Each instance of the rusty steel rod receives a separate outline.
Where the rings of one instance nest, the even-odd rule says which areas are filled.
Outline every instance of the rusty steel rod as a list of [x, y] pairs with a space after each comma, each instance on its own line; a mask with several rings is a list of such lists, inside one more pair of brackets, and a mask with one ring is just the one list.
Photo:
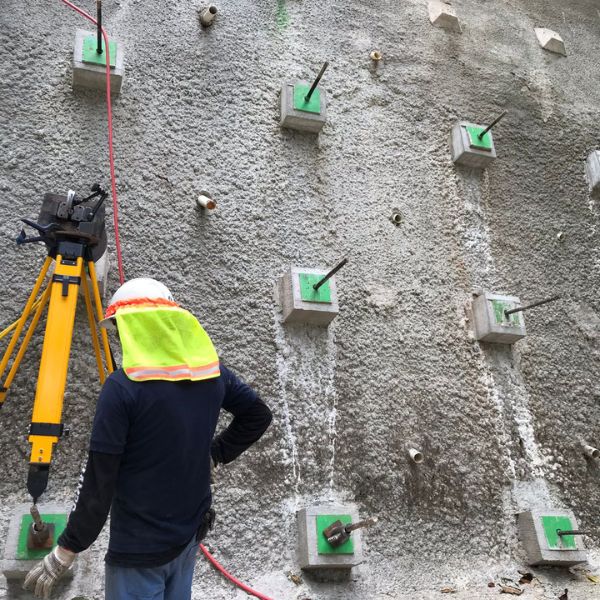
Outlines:
[[363, 528], [370, 527], [378, 522], [378, 517], [371, 517], [353, 524], [352, 523], [346, 526], [345, 527], [345, 532], [349, 533], [358, 529]]

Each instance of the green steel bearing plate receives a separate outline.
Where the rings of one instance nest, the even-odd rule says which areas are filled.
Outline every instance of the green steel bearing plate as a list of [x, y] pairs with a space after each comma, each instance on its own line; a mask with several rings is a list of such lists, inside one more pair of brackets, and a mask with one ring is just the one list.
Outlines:
[[561, 530], [566, 531], [574, 529], [570, 519], [565, 516], [542, 516], [541, 519], [542, 524], [549, 549], [556, 550], [577, 550], [577, 546], [575, 536], [569, 535], [560, 537], [556, 531]]
[[352, 516], [343, 514], [345, 515], [317, 515], [316, 520], [317, 540], [318, 554], [354, 554], [354, 544], [352, 536], [340, 546], [334, 547], [329, 544], [323, 533], [324, 530], [336, 521], [340, 521], [345, 524], [348, 524], [352, 522]]
[[504, 313], [505, 310], [510, 310], [517, 307], [516, 303], [499, 300], [491, 300], [494, 315], [495, 323], [499, 325], [519, 327], [521, 325], [519, 313], [513, 313], [506, 317]]
[[[27, 539], [29, 530], [33, 522], [31, 515], [25, 515], [22, 517], [18, 540], [16, 555], [16, 560], [36, 560], [44, 558], [52, 549], [29, 549], [27, 546]], [[41, 514], [42, 521], [47, 523], [54, 524], [54, 546], [56, 546], [56, 542], [66, 527], [67, 521], [67, 514]]]
[[295, 84], [294, 87], [293, 102], [293, 106], [295, 110], [318, 114], [321, 114], [320, 90], [316, 87], [308, 102], [306, 102], [305, 97], [308, 93], [310, 89], [310, 86], [303, 84]]
[[479, 140], [479, 135], [483, 132], [485, 128], [481, 127], [473, 126], [465, 126], [469, 139], [470, 146], [481, 150], [490, 151], [492, 150], [492, 141], [490, 132], [488, 132]]
[[314, 290], [313, 285], [323, 278], [323, 275], [303, 273], [299, 273], [300, 291], [301, 300], [305, 302], [327, 303], [331, 304], [331, 290], [329, 280], [320, 286], [318, 290]]
[[[83, 43], [82, 61], [86, 63], [106, 66], [106, 61], [105, 42], [102, 38], [102, 54], [97, 54], [97, 39], [96, 35], [91, 35], [84, 38]], [[117, 43], [113, 41], [109, 41], [110, 63], [110, 68], [115, 68], [117, 52]]]

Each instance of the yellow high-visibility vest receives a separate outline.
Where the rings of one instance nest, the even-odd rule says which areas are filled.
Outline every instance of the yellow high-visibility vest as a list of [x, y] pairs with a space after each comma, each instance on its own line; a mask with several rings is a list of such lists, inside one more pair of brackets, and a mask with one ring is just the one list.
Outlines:
[[148, 304], [119, 307], [115, 314], [123, 353], [123, 369], [128, 378], [134, 381], [163, 380], [171, 381], [190, 380], [195, 381], [218, 377], [220, 374], [218, 357], [211, 339], [195, 317], [189, 312], [175, 305], [169, 306]]

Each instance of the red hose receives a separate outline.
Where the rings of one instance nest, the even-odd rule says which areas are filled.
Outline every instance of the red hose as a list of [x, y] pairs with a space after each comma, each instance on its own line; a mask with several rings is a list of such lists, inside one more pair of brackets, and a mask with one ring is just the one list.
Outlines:
[[[112, 199], [113, 213], [113, 219], [119, 276], [122, 285], [125, 280], [121, 250], [118, 223], [118, 206], [114, 163], [113, 140], [112, 115], [112, 109], [110, 83], [110, 64], [109, 39], [104, 27], [101, 27], [105, 47], [106, 57], [106, 91], [107, 101], [108, 135], [109, 161], [110, 168]], [[68, 0], [60, 0], [65, 4], [97, 26], [97, 20]]]
[[224, 567], [217, 561], [203, 544], [198, 545], [201, 550], [214, 567], [222, 574], [236, 585], [249, 594], [261, 600], [274, 600], [269, 597], [262, 594], [254, 590], [240, 581], [224, 569]]

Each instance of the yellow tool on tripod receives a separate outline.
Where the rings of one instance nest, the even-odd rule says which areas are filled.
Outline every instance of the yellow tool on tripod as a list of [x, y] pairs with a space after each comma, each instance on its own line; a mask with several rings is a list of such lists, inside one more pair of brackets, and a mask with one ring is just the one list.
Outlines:
[[[97, 322], [103, 318], [102, 307], [94, 261], [100, 257], [106, 248], [105, 215], [103, 203], [107, 195], [96, 183], [90, 196], [80, 199], [72, 192], [65, 196], [46, 193], [37, 223], [26, 219], [21, 220], [39, 231], [40, 236], [28, 238], [23, 230], [17, 239], [17, 243], [45, 242], [48, 254], [21, 316], [3, 335], [14, 329], [10, 341], [0, 364], [0, 382], [3, 377], [9, 362], [28, 320], [32, 318], [9, 371], [0, 388], [0, 408], [3, 403], [44, 309], [48, 304], [48, 313], [29, 435], [31, 450], [27, 487], [35, 503], [46, 488], [53, 449], [63, 433], [62, 410], [77, 303], [80, 287], [83, 292], [93, 345], [101, 384], [114, 367], [105, 329], [100, 328], [101, 344], [98, 335]], [[51, 278], [40, 295], [52, 262], [56, 264]]]

